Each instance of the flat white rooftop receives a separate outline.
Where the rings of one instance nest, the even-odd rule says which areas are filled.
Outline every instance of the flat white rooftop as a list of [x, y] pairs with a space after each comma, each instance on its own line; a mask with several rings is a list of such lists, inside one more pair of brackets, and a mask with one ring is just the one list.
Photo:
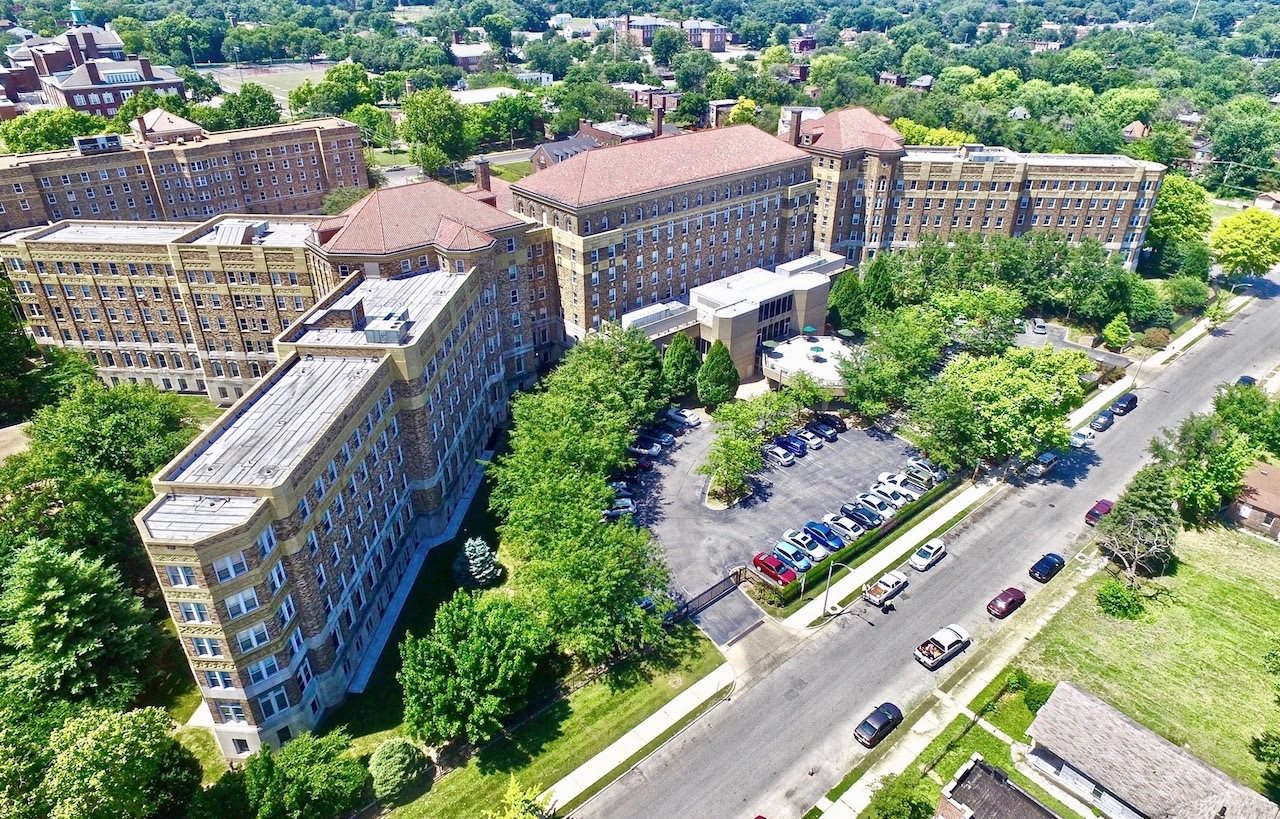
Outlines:
[[199, 451], [172, 471], [161, 475], [161, 480], [175, 483], [237, 487], [265, 487], [279, 485], [323, 436], [350, 401], [365, 388], [377, 372], [382, 359], [306, 355], [294, 361], [283, 372], [258, 386], [247, 404], [239, 408], [227, 426], [215, 429]]
[[300, 221], [245, 217], [235, 217], [220, 220], [208, 226], [207, 230], [186, 239], [188, 243], [198, 245], [251, 245], [302, 247], [312, 232], [314, 221]]
[[1051, 166], [1131, 168], [1161, 169], [1160, 165], [1122, 155], [1090, 154], [1020, 153], [1001, 146], [982, 146], [966, 152], [956, 147], [906, 146], [905, 161], [954, 162], [976, 163], [981, 162], [1006, 163], [1022, 163], [1039, 166]]
[[449, 299], [466, 280], [468, 276], [437, 270], [422, 272], [395, 279], [366, 279], [334, 303], [330, 309], [313, 311], [307, 318], [301, 333], [289, 341], [302, 345], [395, 346], [395, 342], [371, 341], [365, 331], [347, 326], [322, 327], [317, 325], [325, 321], [332, 310], [353, 306], [357, 301], [362, 303], [367, 327], [380, 327], [396, 321], [387, 317], [406, 315], [404, 344], [412, 343], [431, 323]]
[[186, 494], [172, 494], [164, 497], [144, 515], [143, 521], [151, 538], [160, 542], [192, 543], [215, 535], [246, 523], [265, 500], [256, 496], [225, 496]]
[[28, 235], [28, 240], [46, 242], [108, 244], [163, 244], [175, 241], [196, 227], [198, 223], [154, 223], [111, 221], [93, 222], [62, 222], [37, 235]]
[[801, 290], [807, 290], [829, 282], [831, 277], [823, 273], [801, 272], [789, 274], [771, 271], [761, 268], [753, 268], [717, 281], [695, 287], [690, 290], [690, 303], [700, 308], [711, 309], [719, 315], [736, 315], [748, 310], [754, 310], [762, 303]]

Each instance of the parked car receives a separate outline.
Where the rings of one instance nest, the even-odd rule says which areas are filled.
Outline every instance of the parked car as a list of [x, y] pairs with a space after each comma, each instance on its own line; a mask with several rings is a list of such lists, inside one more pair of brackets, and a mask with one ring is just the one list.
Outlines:
[[1111, 405], [1109, 409], [1113, 414], [1122, 416], [1127, 414], [1134, 410], [1138, 404], [1138, 396], [1134, 393], [1130, 392], [1120, 397]]
[[1108, 499], [1100, 499], [1085, 513], [1085, 523], [1094, 527], [1102, 518], [1111, 512], [1115, 502]]
[[804, 532], [824, 547], [832, 554], [841, 549], [846, 545], [842, 537], [826, 524], [819, 521], [809, 520], [804, 527]]
[[945, 542], [940, 538], [933, 538], [921, 546], [912, 556], [908, 562], [913, 569], [922, 572], [926, 571], [945, 557], [947, 553]]
[[668, 419], [682, 424], [687, 427], [695, 427], [700, 426], [701, 420], [695, 414], [687, 413], [682, 409], [674, 407], [669, 407], [665, 414]]
[[[800, 547], [803, 552], [815, 565], [829, 557], [836, 551], [838, 547], [834, 548], [829, 544], [818, 538], [811, 536], [804, 540], [791, 540], [792, 543]], [[807, 526], [803, 534], [810, 535]]]
[[879, 515], [886, 519], [891, 518], [895, 515], [897, 510], [895, 506], [882, 497], [878, 495], [870, 493], [862, 493], [855, 497], [855, 502], [874, 510]]
[[968, 632], [957, 624], [951, 624], [940, 629], [930, 638], [918, 646], [914, 653], [915, 659], [931, 671], [937, 669], [966, 649], [971, 643], [971, 638]]
[[1040, 454], [1032, 464], [1027, 467], [1026, 474], [1030, 477], [1039, 478], [1049, 473], [1054, 467], [1059, 459], [1059, 453], [1053, 450]]
[[789, 434], [803, 441], [809, 448], [814, 450], [823, 448], [823, 439], [807, 429], [801, 428], [791, 429]]
[[661, 422], [657, 424], [656, 428], [669, 434], [676, 437], [680, 437], [687, 431], [687, 427], [682, 423], [675, 422], [668, 418], [664, 418]]
[[882, 482], [878, 482], [870, 487], [868, 491], [872, 494], [880, 496], [899, 509], [907, 505], [912, 499], [900, 491], [895, 486]]
[[762, 575], [784, 587], [797, 579], [797, 574], [787, 566], [774, 554], [761, 552], [755, 555], [753, 559], [753, 565]]
[[926, 487], [912, 480], [904, 473], [900, 472], [895, 473], [887, 472], [878, 475], [878, 481], [889, 484], [913, 501], [917, 499], [927, 491]]
[[889, 600], [907, 587], [909, 581], [906, 575], [898, 571], [889, 571], [863, 593], [863, 597], [867, 602], [877, 607], [881, 607]]
[[1041, 583], [1047, 583], [1062, 570], [1065, 565], [1065, 558], [1055, 553], [1046, 553], [1029, 570], [1030, 577]]
[[1035, 317], [1030, 320], [1031, 329], [1034, 334], [1047, 334], [1047, 325], [1043, 318]]
[[1235, 384], [1243, 386], [1254, 386], [1258, 383], [1255, 377], [1248, 375], [1240, 375]]
[[820, 421], [813, 421], [806, 425], [806, 429], [823, 440], [829, 443], [834, 442], [838, 439], [837, 431], [827, 424]]
[[814, 417], [816, 421], [823, 423], [840, 433], [848, 432], [848, 426], [846, 421], [839, 416], [831, 413], [815, 413]]
[[785, 541], [780, 541], [775, 546], [773, 551], [783, 563], [799, 573], [803, 573], [812, 568], [813, 564], [806, 554], [804, 550], [792, 543]]
[[783, 540], [794, 544], [803, 548], [807, 548], [812, 545], [813, 539], [810, 535], [805, 532], [794, 529], [787, 529], [782, 536]]
[[623, 510], [610, 508], [602, 511], [601, 517], [602, 521], [614, 521], [619, 519], [628, 513]]
[[774, 444], [778, 446], [798, 457], [802, 457], [807, 454], [808, 448], [804, 441], [789, 435], [784, 435], [775, 438]]
[[647, 440], [651, 440], [659, 444], [664, 448], [674, 446], [676, 442], [675, 437], [671, 434], [656, 426], [642, 429], [639, 434], [639, 438], [643, 441]]
[[1012, 613], [1024, 603], [1026, 599], [1025, 593], [1015, 587], [1008, 587], [1001, 592], [988, 603], [986, 608], [989, 614], [998, 619], [1003, 619]]
[[1091, 429], [1075, 430], [1071, 435], [1069, 442], [1071, 447], [1079, 449], [1090, 445], [1093, 441], [1095, 437], [1095, 433]]
[[1104, 431], [1112, 426], [1115, 420], [1114, 414], [1108, 410], [1103, 410], [1089, 423], [1090, 429], [1097, 431]]
[[619, 497], [613, 501], [612, 508], [627, 513], [634, 513], [636, 508], [633, 498]]
[[630, 498], [634, 497], [634, 492], [628, 484], [620, 482], [609, 483], [610, 488], [612, 488], [616, 496], [620, 498]]
[[939, 483], [932, 473], [914, 464], [910, 463], [903, 468], [903, 474], [925, 487], [930, 487]]
[[823, 522], [843, 538], [847, 545], [862, 535], [865, 530], [860, 524], [849, 518], [840, 514], [831, 513], [823, 516]]
[[908, 464], [923, 470], [931, 474], [936, 482], [942, 482], [948, 479], [949, 475], [947, 470], [922, 457], [914, 457], [909, 460]]
[[634, 455], [653, 457], [658, 457], [661, 453], [661, 447], [655, 443], [651, 443], [646, 446], [639, 441], [628, 446], [628, 452]]
[[769, 463], [778, 466], [787, 467], [791, 466], [795, 463], [795, 459], [792, 453], [778, 445], [775, 445], [764, 448], [764, 459]]
[[900, 709], [892, 703], [886, 702], [880, 705], [867, 716], [857, 727], [854, 732], [855, 739], [866, 748], [873, 748], [886, 738], [897, 727], [903, 722], [903, 715]]
[[840, 510], [841, 514], [851, 519], [868, 531], [880, 527], [886, 519], [873, 509], [860, 503], [846, 503], [841, 506]]

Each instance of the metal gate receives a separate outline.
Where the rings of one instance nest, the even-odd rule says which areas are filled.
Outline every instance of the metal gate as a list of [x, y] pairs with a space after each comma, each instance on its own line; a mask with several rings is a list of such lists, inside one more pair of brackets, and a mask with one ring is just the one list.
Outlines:
[[705, 590], [683, 602], [679, 609], [679, 616], [683, 618], [695, 615], [709, 607], [717, 601], [737, 588], [745, 578], [746, 568], [741, 566], [735, 568], [727, 575]]

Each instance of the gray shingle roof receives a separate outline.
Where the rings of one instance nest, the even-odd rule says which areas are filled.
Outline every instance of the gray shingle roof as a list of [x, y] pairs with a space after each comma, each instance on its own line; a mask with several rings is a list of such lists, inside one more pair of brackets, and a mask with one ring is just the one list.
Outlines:
[[1224, 807], [1226, 819], [1280, 819], [1280, 807], [1106, 704], [1101, 700], [1065, 682], [1060, 682], [1026, 733], [1043, 747], [1152, 819], [1213, 819]]

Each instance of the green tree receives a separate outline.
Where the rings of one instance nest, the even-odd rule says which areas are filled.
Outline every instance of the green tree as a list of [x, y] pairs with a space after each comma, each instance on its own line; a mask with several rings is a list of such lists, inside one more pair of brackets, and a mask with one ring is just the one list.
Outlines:
[[500, 807], [496, 810], [487, 810], [484, 815], [486, 819], [543, 819], [551, 814], [547, 799], [539, 796], [542, 789], [541, 785], [526, 787], [520, 785], [514, 774], [511, 774]]
[[1180, 243], [1201, 238], [1209, 231], [1211, 220], [1207, 192], [1196, 183], [1185, 177], [1174, 174], [1167, 174], [1162, 184], [1151, 212], [1147, 237], [1155, 253], [1162, 255]]
[[514, 26], [510, 18], [502, 14], [488, 14], [480, 20], [480, 25], [485, 31], [490, 44], [496, 49], [503, 51], [509, 50], [512, 46], [512, 33]]
[[1207, 303], [1209, 295], [1209, 289], [1203, 280], [1197, 277], [1179, 275], [1163, 282], [1166, 297], [1170, 305], [1177, 311], [1182, 313], [1195, 312], [1202, 310]]
[[449, 158], [441, 148], [433, 144], [425, 143], [418, 143], [411, 146], [409, 154], [412, 161], [420, 166], [425, 174], [429, 176], [435, 176], [442, 169], [450, 164]]
[[528, 94], [518, 94], [498, 99], [488, 106], [489, 130], [484, 139], [489, 142], [505, 141], [512, 147], [517, 140], [531, 140], [537, 135], [539, 124], [546, 115], [539, 98]]
[[413, 93], [404, 98], [402, 106], [404, 119], [401, 125], [403, 139], [410, 143], [430, 145], [438, 148], [449, 161], [461, 161], [471, 154], [473, 147], [465, 132], [465, 115], [462, 106], [453, 99], [446, 89], [436, 88]]
[[891, 406], [901, 404], [912, 391], [921, 385], [928, 370], [937, 360], [948, 338], [945, 323], [935, 308], [917, 305], [909, 305], [890, 312], [879, 311], [864, 323], [866, 330], [863, 346], [852, 356], [840, 363], [840, 373], [846, 384], [846, 399], [863, 415], [874, 417], [885, 414]]
[[1136, 473], [1116, 502], [1111, 512], [1098, 523], [1100, 550], [1117, 566], [1130, 588], [1137, 588], [1141, 576], [1161, 573], [1172, 559], [1180, 522], [1170, 469], [1165, 465], [1157, 463], [1145, 466]]
[[700, 364], [696, 350], [690, 337], [684, 333], [677, 333], [664, 352], [662, 367], [664, 383], [668, 395], [675, 401], [692, 394], [697, 384], [697, 377]]
[[873, 792], [870, 802], [864, 812], [867, 819], [930, 819], [934, 814], [935, 800], [930, 797], [921, 780], [908, 772], [884, 777], [877, 784]]
[[696, 375], [697, 394], [700, 401], [711, 410], [733, 398], [739, 385], [739, 374], [726, 346], [718, 339], [710, 348]]
[[159, 108], [181, 116], [185, 116], [187, 103], [180, 95], [161, 95], [150, 89], [142, 89], [121, 104], [112, 122], [111, 129], [127, 134], [134, 120], [152, 110]]
[[1215, 161], [1210, 178], [1234, 195], [1250, 191], [1259, 186], [1262, 181], [1275, 167], [1275, 151], [1280, 142], [1280, 121], [1266, 99], [1258, 95], [1244, 94], [1211, 111], [1205, 127], [1212, 140]]
[[0, 767], [0, 815], [8, 819], [48, 819], [52, 810], [47, 794], [40, 786], [52, 762], [56, 750], [51, 743], [52, 734], [80, 710], [81, 706], [57, 700], [35, 699], [20, 691], [6, 690], [0, 693], [0, 751], [5, 761]]
[[243, 768], [223, 773], [210, 787], [197, 790], [187, 807], [185, 819], [253, 819], [258, 814], [249, 801]]
[[0, 424], [9, 425], [22, 420], [31, 409], [33, 401], [25, 385], [27, 375], [32, 369], [31, 357], [34, 352], [34, 347], [21, 318], [16, 297], [9, 281], [0, 279]]
[[395, 135], [395, 128], [390, 112], [371, 103], [361, 103], [343, 115], [343, 117], [359, 126], [363, 137], [372, 144], [378, 147], [385, 148], [389, 146]]
[[978, 289], [966, 289], [935, 294], [931, 301], [954, 326], [953, 335], [956, 341], [975, 354], [984, 355], [996, 354], [1012, 346], [1019, 328], [1015, 323], [1028, 305], [1021, 294], [1011, 288], [996, 284], [988, 284]]
[[431, 763], [416, 744], [404, 737], [394, 737], [379, 744], [370, 758], [369, 767], [373, 785], [374, 797], [386, 804], [393, 804], [399, 800], [430, 771]]
[[1218, 262], [1229, 279], [1235, 280], [1248, 276], [1261, 276], [1280, 261], [1280, 216], [1252, 207], [1224, 219], [1211, 234], [1210, 243]]
[[326, 214], [340, 214], [362, 200], [373, 191], [369, 188], [354, 186], [344, 186], [335, 188], [325, 195], [322, 206], [322, 212]]
[[455, 575], [462, 586], [479, 587], [493, 585], [502, 577], [502, 567], [498, 564], [492, 549], [482, 538], [469, 538], [465, 543], [455, 562]]
[[678, 88], [685, 92], [698, 92], [704, 89], [708, 76], [720, 65], [709, 52], [699, 48], [695, 48], [678, 54], [673, 59], [672, 65]]
[[823, 407], [832, 400], [831, 391], [819, 384], [813, 376], [806, 372], [801, 371], [792, 375], [790, 381], [783, 389], [787, 397], [796, 409], [797, 421], [799, 414], [799, 410]]
[[1170, 469], [1175, 493], [1183, 519], [1192, 523], [1202, 523], [1210, 520], [1227, 501], [1237, 496], [1241, 489], [1243, 474], [1254, 459], [1255, 449], [1245, 434], [1215, 415], [1197, 415], [1186, 418], [1175, 431], [1163, 430], [1161, 436], [1152, 442], [1151, 450], [1157, 461]]
[[184, 807], [200, 784], [201, 772], [197, 759], [171, 735], [169, 717], [156, 707], [127, 712], [91, 711], [68, 720], [50, 739], [55, 753], [40, 789], [51, 806], [51, 819], [145, 819], [182, 816]]
[[205, 102], [223, 94], [223, 90], [213, 76], [186, 66], [180, 66], [175, 70], [183, 80], [189, 99], [194, 102]]
[[676, 55], [688, 50], [692, 47], [686, 35], [681, 29], [672, 27], [662, 27], [654, 32], [651, 45], [651, 50], [654, 61], [657, 65], [671, 66]]
[[80, 553], [64, 554], [48, 541], [35, 541], [20, 549], [4, 573], [4, 590], [0, 597], [0, 645], [6, 658], [3, 679], [32, 696], [47, 699], [59, 698], [121, 704], [129, 702], [142, 686], [136, 670], [155, 645], [156, 633], [139, 599], [120, 586], [120, 573], [96, 560], [86, 560]]
[[863, 302], [862, 283], [857, 270], [846, 270], [835, 277], [830, 289], [828, 299], [828, 321], [837, 328], [855, 331], [859, 330], [865, 314], [865, 306]]
[[345, 815], [359, 806], [368, 774], [364, 766], [350, 751], [350, 737], [344, 728], [319, 737], [311, 733], [303, 733], [277, 752], [265, 747], [250, 757], [245, 764], [245, 789], [258, 817], [274, 819], [329, 819]]
[[760, 64], [762, 73], [767, 74], [771, 66], [786, 66], [790, 64], [792, 60], [792, 56], [789, 48], [785, 43], [768, 47], [760, 54]]
[[749, 124], [756, 124], [759, 108], [754, 100], [739, 96], [737, 103], [730, 110], [726, 120], [726, 125]]
[[501, 729], [502, 721], [523, 707], [533, 675], [549, 649], [550, 637], [537, 617], [521, 605], [501, 597], [485, 597], [461, 591], [438, 608], [431, 633], [420, 639], [408, 634], [401, 647], [403, 666], [397, 676], [403, 687], [405, 722], [408, 733], [430, 744], [440, 744], [463, 733], [473, 745], [481, 745]]
[[1132, 332], [1125, 313], [1120, 311], [1103, 329], [1101, 335], [1104, 344], [1115, 350], [1119, 350], [1129, 343]]
[[244, 128], [261, 127], [280, 123], [280, 106], [273, 95], [264, 87], [256, 83], [248, 82], [242, 85], [238, 91], [224, 96], [221, 108], [225, 113], [231, 128]]
[[0, 138], [8, 151], [15, 153], [26, 153], [64, 149], [71, 147], [74, 137], [99, 134], [107, 130], [109, 122], [104, 118], [80, 112], [70, 108], [50, 108], [33, 111], [0, 124]]
[[1267, 393], [1255, 385], [1232, 384], [1220, 389], [1214, 399], [1214, 414], [1224, 422], [1248, 436], [1255, 445], [1269, 451], [1274, 451], [1280, 439], [1276, 434], [1280, 417], [1280, 405], [1273, 403]]
[[[716, 437], [709, 448], [705, 462], [698, 467], [699, 473], [707, 475], [711, 478], [713, 493], [727, 502], [750, 494], [750, 477], [761, 470], [765, 464], [761, 448], [763, 440], [758, 431], [752, 429], [744, 430], [729, 422], [717, 423]], [[738, 406], [729, 403], [720, 409]], [[721, 412], [716, 412], [717, 419], [721, 418]]]

